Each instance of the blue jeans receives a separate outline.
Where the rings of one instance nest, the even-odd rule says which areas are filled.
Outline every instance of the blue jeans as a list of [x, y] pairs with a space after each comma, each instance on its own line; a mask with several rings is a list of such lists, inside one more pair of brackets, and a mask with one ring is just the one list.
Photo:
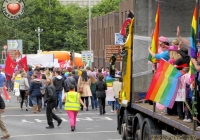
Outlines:
[[112, 105], [112, 101], [108, 101], [108, 105], [111, 106]]
[[11, 80], [8, 80], [7, 83], [7, 88], [11, 90], [13, 90], [13, 84]]
[[57, 102], [60, 104], [56, 104], [56, 108], [55, 106], [56, 110], [58, 105], [59, 105], [59, 108], [62, 109], [62, 91], [56, 91], [57, 95]]
[[32, 101], [32, 104], [35, 105], [41, 105], [41, 97], [31, 97]]
[[116, 99], [115, 104], [115, 109], [118, 110], [119, 109], [119, 105], [118, 98], [114, 98]]
[[91, 100], [92, 108], [92, 109], [97, 108], [98, 104], [96, 94], [96, 92], [92, 92]]

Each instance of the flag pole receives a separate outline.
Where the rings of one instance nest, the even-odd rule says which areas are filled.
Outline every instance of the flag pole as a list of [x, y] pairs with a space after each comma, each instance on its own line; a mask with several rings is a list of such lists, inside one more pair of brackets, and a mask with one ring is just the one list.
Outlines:
[[[157, 67], [157, 60], [154, 64], [154, 75], [156, 73]], [[153, 112], [156, 112], [156, 102], [153, 102]], [[158, 0], [158, 7], [157, 8], [161, 7], [160, 6], [160, 1]], [[157, 23], [155, 24], [161, 24], [159, 23], [161, 22]], [[158, 51], [158, 46], [157, 48], [157, 53]], [[160, 18], [160, 17], [161, 16], [157, 17]], [[160, 20], [159, 18], [158, 20]], [[156, 43], [158, 43], [157, 41]], [[160, 12], [160, 11], [159, 10], [159, 12]], [[156, 12], [156, 14], [157, 14], [157, 13]], [[160, 13], [159, 14], [160, 16]], [[160, 25], [159, 26], [160, 28]]]
[[[196, 0], [196, 5], [197, 19], [197, 23], [196, 27], [197, 25], [196, 29], [197, 27], [196, 42], [197, 42], [196, 47], [197, 51], [196, 54], [196, 56], [198, 52], [198, 48], [200, 47], [200, 42], [199, 27], [199, 9], [200, 5], [198, 4], [200, 4], [199, 0]], [[197, 101], [198, 103], [198, 98], [197, 89], [199, 89], [198, 84], [197, 86], [198, 82], [197, 80], [199, 73], [198, 71], [195, 75], [194, 82], [195, 86], [193, 94], [194, 92], [194, 94], [192, 98], [192, 105], [193, 103], [193, 102]], [[193, 130], [196, 131], [196, 126], [197, 128], [196, 124], [197, 126], [198, 115], [194, 114], [193, 113], [193, 117], [197, 117], [197, 120], [194, 120], [193, 123]], [[196, 105], [195, 104], [195, 109], [196, 107], [198, 112], [199, 108], [198, 110], [199, 107]]]

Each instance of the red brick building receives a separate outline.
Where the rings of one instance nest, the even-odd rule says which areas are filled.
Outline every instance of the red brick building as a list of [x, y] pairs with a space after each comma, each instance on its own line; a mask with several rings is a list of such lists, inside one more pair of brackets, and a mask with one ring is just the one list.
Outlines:
[[[127, 11], [131, 10], [133, 11], [134, 0], [125, 0], [125, 1], [120, 3], [119, 8], [119, 12], [115, 11], [100, 17], [95, 18], [91, 19], [91, 49], [93, 50], [94, 54], [94, 61], [92, 65], [94, 67], [96, 66], [97, 68], [102, 67], [106, 67], [110, 65], [108, 64], [110, 63], [106, 62], [105, 55], [105, 45], [114, 45], [115, 41], [115, 33], [119, 33], [121, 27], [127, 16]], [[117, 61], [116, 66], [119, 70], [120, 68], [120, 63], [118, 62]], [[88, 51], [89, 49], [89, 29], [88, 27]]]

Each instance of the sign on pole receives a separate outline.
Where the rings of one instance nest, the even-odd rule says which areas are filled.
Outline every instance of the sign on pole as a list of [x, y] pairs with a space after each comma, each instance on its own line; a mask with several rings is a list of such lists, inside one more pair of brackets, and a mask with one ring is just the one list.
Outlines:
[[125, 44], [124, 40], [124, 36], [119, 33], [115, 33], [115, 45], [124, 45]]
[[93, 58], [93, 51], [81, 51], [82, 62], [89, 62], [87, 61], [93, 62], [94, 61]]
[[20, 58], [21, 54], [23, 54], [23, 51], [22, 40], [7, 40], [8, 53], [9, 53], [12, 59], [15, 59]]
[[116, 54], [117, 58], [116, 57], [116, 62], [121, 62], [121, 58], [122, 59], [120, 55], [121, 51], [121, 46], [119, 45], [107, 45], [105, 46], [106, 50], [106, 62], [109, 62], [110, 58], [113, 54]]

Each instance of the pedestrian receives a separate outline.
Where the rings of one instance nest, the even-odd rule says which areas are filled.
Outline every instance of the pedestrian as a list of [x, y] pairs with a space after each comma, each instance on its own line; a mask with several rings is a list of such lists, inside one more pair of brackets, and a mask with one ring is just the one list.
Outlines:
[[27, 73], [26, 72], [22, 72], [24, 73], [21, 73], [21, 80], [19, 82], [19, 86], [21, 99], [20, 107], [22, 111], [23, 109], [23, 104], [25, 101], [26, 111], [28, 111], [28, 95], [26, 94], [29, 89], [29, 85], [27, 77]]
[[[44, 97], [46, 84], [46, 79], [47, 79], [45, 74], [42, 74], [41, 82], [42, 86], [40, 89], [40, 90], [42, 94], [42, 104], [40, 105], [43, 105], [43, 109], [45, 110], [46, 106], [46, 103], [44, 101]], [[42, 106], [41, 106], [41, 107], [42, 107]]]
[[59, 127], [62, 122], [62, 119], [60, 118], [52, 112], [52, 111], [56, 104], [57, 100], [57, 95], [55, 86], [52, 84], [51, 83], [51, 79], [47, 79], [45, 82], [46, 82], [45, 98], [45, 103], [47, 104], [46, 108], [47, 124], [50, 126], [46, 127], [46, 129], [50, 129], [54, 128], [54, 126], [52, 118], [57, 121]]
[[64, 81], [65, 87], [65, 92], [68, 92], [70, 89], [70, 85], [74, 85], [75, 89], [77, 89], [77, 85], [76, 81], [73, 77], [73, 74], [70, 72], [68, 75], [67, 79]]
[[120, 81], [117, 77], [113, 83], [113, 90], [115, 97], [115, 105], [116, 113], [118, 113], [119, 108], [119, 104], [118, 100], [119, 96], [119, 91], [121, 90], [122, 84], [121, 79], [120, 77]]
[[[78, 72], [79, 71], [72, 70], [73, 77], [75, 80], [77, 84], [78, 82], [78, 77], [79, 79]], [[77, 92], [77, 89], [76, 90]]]
[[[82, 72], [82, 76], [79, 77], [77, 89], [80, 94], [80, 92], [82, 89], [81, 98], [84, 103], [84, 99], [87, 107], [86, 111], [89, 111], [88, 106], [89, 106], [89, 102], [88, 97], [92, 96], [91, 89], [90, 91], [91, 81], [87, 75], [87, 73], [84, 69]], [[81, 110], [83, 110], [83, 106], [81, 106]]]
[[2, 97], [0, 95], [0, 110], [1, 108], [0, 115], [0, 126], [3, 137], [2, 135], [1, 139], [5, 139], [10, 137], [10, 135], [7, 130], [7, 128], [6, 128], [2, 119], [2, 113], [6, 112], [5, 111], [5, 103]]
[[65, 101], [65, 108], [66, 112], [68, 115], [70, 122], [71, 127], [71, 131], [74, 131], [76, 126], [76, 119], [78, 112], [80, 109], [80, 103], [86, 110], [87, 108], [83, 102], [80, 97], [80, 93], [76, 92], [75, 93], [75, 89], [74, 85], [70, 85], [70, 91], [66, 93], [65, 94], [63, 100], [64, 103]]
[[97, 81], [95, 77], [91, 76], [89, 76], [91, 81], [91, 85], [90, 88], [92, 93], [91, 100], [92, 110], [96, 109], [97, 111], [98, 101], [97, 103], [96, 90], [96, 83]]
[[4, 93], [3, 92], [3, 89], [5, 85], [6, 81], [6, 79], [5, 75], [2, 71], [2, 67], [0, 65], [0, 94]]
[[98, 99], [99, 105], [99, 109], [100, 115], [104, 114], [106, 113], [105, 108], [105, 102], [106, 94], [105, 90], [107, 90], [107, 86], [105, 81], [103, 81], [104, 77], [101, 73], [98, 77], [99, 81], [97, 81], [96, 86], [96, 95]]
[[56, 110], [58, 110], [57, 106], [58, 107], [59, 104], [60, 111], [59, 109], [60, 113], [62, 113], [62, 92], [65, 86], [64, 84], [64, 80], [61, 75], [61, 73], [58, 69], [56, 72], [55, 70], [55, 77], [53, 79], [53, 85], [55, 86], [57, 95], [57, 103], [55, 107]]
[[42, 95], [40, 91], [40, 87], [42, 87], [42, 84], [40, 79], [38, 79], [37, 75], [33, 74], [32, 77], [33, 80], [32, 81], [30, 85], [29, 95], [30, 95], [32, 100], [33, 106], [33, 113], [36, 113], [38, 109], [38, 112], [42, 111], [41, 110], [41, 101]]

